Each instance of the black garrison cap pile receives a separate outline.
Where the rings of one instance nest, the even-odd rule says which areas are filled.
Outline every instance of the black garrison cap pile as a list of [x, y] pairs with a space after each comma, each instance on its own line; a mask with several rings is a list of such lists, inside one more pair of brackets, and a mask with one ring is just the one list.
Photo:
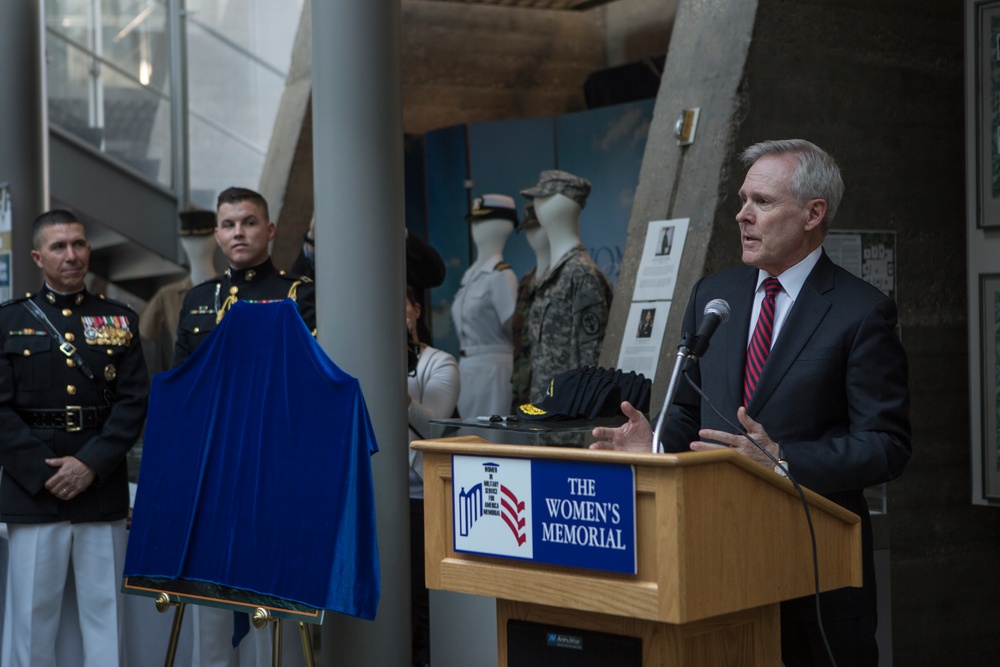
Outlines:
[[551, 379], [545, 396], [539, 403], [519, 405], [517, 412], [520, 417], [529, 420], [559, 420], [580, 419], [591, 420], [619, 415], [621, 402], [626, 400], [642, 412], [648, 412], [650, 397], [651, 381], [633, 371], [625, 373], [618, 369], [608, 369], [587, 366], [560, 373]]

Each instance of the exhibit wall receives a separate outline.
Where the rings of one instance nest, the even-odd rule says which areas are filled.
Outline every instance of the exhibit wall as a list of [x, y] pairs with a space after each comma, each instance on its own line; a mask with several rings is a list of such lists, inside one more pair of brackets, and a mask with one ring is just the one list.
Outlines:
[[[521, 209], [528, 201], [519, 192], [535, 184], [542, 169], [561, 169], [592, 181], [592, 190], [580, 217], [580, 241], [614, 285], [617, 278], [634, 193], [653, 108], [653, 99], [558, 116], [454, 126], [425, 134], [426, 216], [430, 242], [442, 255], [448, 268], [445, 283], [431, 292], [433, 345], [458, 356], [458, 340], [451, 321], [450, 307], [463, 275], [475, 257], [465, 216], [474, 198], [491, 192], [513, 196]], [[535, 266], [534, 254], [522, 234], [512, 234], [505, 248], [504, 257], [520, 279]]]

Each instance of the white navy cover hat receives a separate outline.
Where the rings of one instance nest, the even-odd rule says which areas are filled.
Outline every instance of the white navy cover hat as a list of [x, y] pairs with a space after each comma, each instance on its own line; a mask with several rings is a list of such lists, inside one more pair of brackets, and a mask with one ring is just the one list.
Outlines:
[[474, 199], [471, 212], [466, 216], [466, 220], [473, 223], [482, 220], [499, 218], [508, 219], [516, 225], [520, 222], [517, 209], [513, 198], [509, 196], [500, 194], [486, 194]]

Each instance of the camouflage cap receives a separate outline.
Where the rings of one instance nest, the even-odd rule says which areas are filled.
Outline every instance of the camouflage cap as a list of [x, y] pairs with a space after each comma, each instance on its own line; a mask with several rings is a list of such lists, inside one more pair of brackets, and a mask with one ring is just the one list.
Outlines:
[[179, 213], [180, 221], [180, 227], [179, 234], [183, 236], [206, 235], [212, 233], [216, 225], [216, 214], [214, 211], [198, 210], [192, 210]]
[[581, 208], [585, 207], [586, 202], [591, 190], [591, 185], [588, 180], [560, 170], [543, 170], [540, 175], [538, 183], [534, 186], [521, 191], [521, 195], [528, 198], [534, 198], [547, 196], [555, 194], [561, 194], [575, 201]]
[[490, 219], [500, 218], [510, 220], [515, 226], [519, 223], [518, 214], [514, 199], [510, 196], [498, 194], [486, 194], [474, 199], [472, 209], [466, 217], [467, 222], [475, 222]]
[[535, 213], [534, 206], [531, 202], [523, 208], [525, 214], [519, 225], [516, 228], [517, 233], [518, 232], [536, 227], [538, 227], [540, 224]]

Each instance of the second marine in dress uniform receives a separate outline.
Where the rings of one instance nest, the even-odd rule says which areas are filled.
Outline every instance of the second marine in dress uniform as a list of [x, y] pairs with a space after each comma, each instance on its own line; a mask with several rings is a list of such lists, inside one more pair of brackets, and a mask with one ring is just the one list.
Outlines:
[[185, 296], [179, 316], [177, 339], [171, 365], [176, 368], [189, 357], [222, 318], [235, 301], [272, 302], [290, 298], [297, 302], [299, 312], [310, 331], [315, 331], [315, 285], [309, 278], [285, 273], [276, 269], [269, 256], [268, 243], [274, 238], [275, 226], [270, 220], [266, 202], [257, 192], [243, 188], [229, 188], [219, 195], [215, 238], [229, 262], [229, 268], [221, 275], [193, 287]]
[[256, 302], [272, 302], [290, 298], [297, 302], [300, 314], [311, 332], [315, 329], [315, 307], [314, 303], [315, 285], [306, 277], [296, 276], [277, 270], [269, 258], [262, 263], [246, 269], [228, 268], [224, 274], [194, 287], [185, 296], [179, 317], [177, 340], [171, 365], [175, 367], [181, 364], [200, 344], [222, 318], [230, 306], [237, 300]]
[[[275, 234], [275, 225], [270, 220], [267, 202], [258, 192], [244, 188], [230, 187], [218, 195], [214, 237], [230, 265], [223, 274], [193, 287], [183, 299], [171, 367], [180, 366], [198, 347], [237, 301], [274, 302], [290, 298], [295, 301], [300, 315], [310, 331], [315, 331], [315, 286], [311, 279], [279, 271], [271, 261], [268, 247]], [[231, 667], [249, 662], [254, 657], [258, 665], [270, 664], [272, 649], [270, 633], [256, 632], [242, 641], [243, 625], [234, 627], [234, 613], [202, 605], [197, 610], [197, 639], [192, 658], [192, 667]]]

